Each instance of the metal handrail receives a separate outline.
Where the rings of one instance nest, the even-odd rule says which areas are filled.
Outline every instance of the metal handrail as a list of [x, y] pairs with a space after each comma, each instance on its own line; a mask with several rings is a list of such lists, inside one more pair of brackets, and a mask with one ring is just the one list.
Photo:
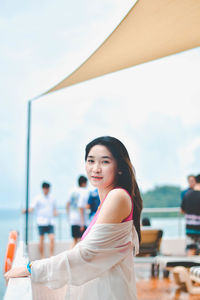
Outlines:
[[171, 212], [176, 212], [180, 213], [180, 207], [160, 207], [158, 208], [143, 208], [142, 212], [145, 213], [149, 212], [153, 213], [157, 213], [164, 212], [164, 213]]
[[[56, 239], [59, 240], [63, 240], [70, 239], [70, 231], [71, 231], [69, 222], [67, 217], [65, 208], [60, 208], [62, 209], [58, 209], [59, 214], [56, 218]], [[164, 213], [177, 213], [177, 218], [178, 218], [177, 222], [178, 230], [178, 236], [181, 236], [183, 232], [183, 226], [181, 222], [183, 216], [180, 212], [180, 208], [178, 207], [158, 207], [156, 208], [144, 208], [142, 212], [142, 213], [146, 213], [151, 214], [151, 213], [155, 214]], [[37, 228], [35, 221], [35, 220], [32, 215], [30, 218], [29, 231], [30, 240], [36, 240], [38, 239]], [[170, 218], [170, 216], [167, 217]]]

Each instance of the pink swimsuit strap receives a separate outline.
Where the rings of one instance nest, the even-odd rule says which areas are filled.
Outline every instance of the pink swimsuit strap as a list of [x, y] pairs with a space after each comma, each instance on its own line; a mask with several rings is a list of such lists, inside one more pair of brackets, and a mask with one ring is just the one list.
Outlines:
[[[101, 208], [97, 210], [96, 213], [93, 218], [85, 232], [83, 234], [81, 240], [83, 240], [89, 232], [95, 223], [100, 212]], [[125, 191], [129, 196], [131, 198], [132, 204], [132, 208], [130, 213], [128, 217], [127, 217], [121, 222], [126, 222], [132, 220], [133, 218], [133, 202], [131, 197], [127, 190], [124, 189], [120, 187], [118, 187], [114, 189], [121, 189]], [[102, 205], [107, 196], [103, 199], [101, 206]]]

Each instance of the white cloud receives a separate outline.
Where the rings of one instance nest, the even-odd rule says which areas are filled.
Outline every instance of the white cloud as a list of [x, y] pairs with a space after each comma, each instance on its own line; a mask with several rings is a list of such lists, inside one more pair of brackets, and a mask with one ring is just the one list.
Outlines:
[[179, 162], [182, 167], [183, 172], [188, 175], [191, 174], [192, 174], [196, 175], [200, 173], [200, 168], [199, 157], [195, 155], [197, 151], [200, 152], [200, 137], [194, 136], [190, 137], [192, 138], [186, 140], [185, 145], [181, 147], [178, 151]]

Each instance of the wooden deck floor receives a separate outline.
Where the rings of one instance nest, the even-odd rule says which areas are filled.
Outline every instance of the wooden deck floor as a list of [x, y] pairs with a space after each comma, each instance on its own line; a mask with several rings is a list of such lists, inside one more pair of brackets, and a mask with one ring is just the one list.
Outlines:
[[151, 278], [150, 265], [142, 264], [136, 264], [135, 268], [136, 272], [137, 288], [138, 300], [200, 300], [200, 295], [190, 295], [185, 291], [179, 288], [174, 282], [172, 274], [171, 273], [168, 279], [163, 278], [162, 273], [162, 271], [158, 278]]

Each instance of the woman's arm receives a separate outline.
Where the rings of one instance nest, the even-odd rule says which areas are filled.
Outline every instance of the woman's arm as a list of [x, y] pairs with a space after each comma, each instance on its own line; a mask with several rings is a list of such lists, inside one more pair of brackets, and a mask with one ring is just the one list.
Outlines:
[[[32, 272], [31, 277], [33, 281], [42, 283], [51, 288], [57, 288], [69, 283], [73, 285], [80, 285], [99, 276], [108, 269], [113, 266], [129, 253], [132, 249], [131, 242], [127, 233], [131, 230], [132, 226], [128, 223], [124, 223], [123, 227], [117, 227], [123, 224], [118, 224], [130, 214], [131, 208], [131, 199], [125, 191], [116, 189], [110, 192], [102, 206], [97, 223], [88, 235], [86, 239], [81, 242], [73, 249], [61, 253], [53, 257], [33, 262], [32, 267]], [[28, 276], [26, 268], [20, 270], [18, 269], [13, 270], [10, 277]]]
[[[34, 261], [31, 268], [31, 278], [34, 282], [43, 284], [50, 288], [58, 288], [68, 284], [78, 286], [98, 277], [106, 271], [110, 269], [125, 258], [130, 253], [132, 253], [133, 249], [131, 236], [132, 232], [132, 225], [129, 221], [121, 224], [95, 224], [85, 239], [78, 244], [72, 249], [61, 253], [50, 258]], [[14, 270], [10, 277], [27, 276], [26, 270], [24, 269], [20, 271], [19, 268]]]

